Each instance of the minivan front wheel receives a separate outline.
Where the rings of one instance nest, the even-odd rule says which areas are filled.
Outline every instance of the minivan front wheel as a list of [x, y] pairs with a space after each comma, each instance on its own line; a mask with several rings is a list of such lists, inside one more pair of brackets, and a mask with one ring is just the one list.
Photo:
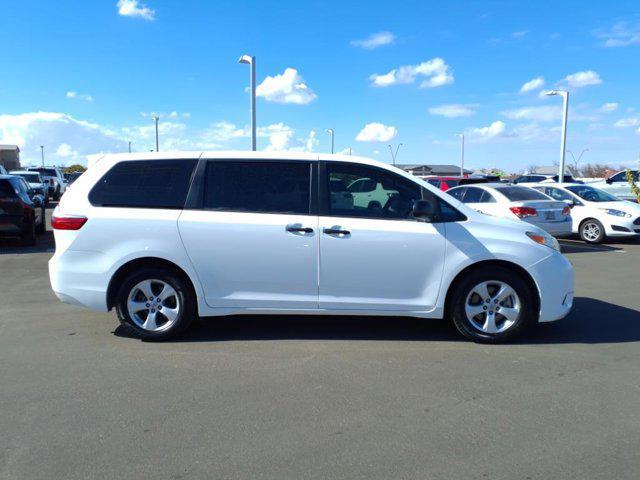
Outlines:
[[183, 279], [172, 272], [161, 269], [143, 268], [128, 276], [124, 281], [118, 293], [116, 311], [119, 319], [122, 324], [134, 330], [145, 340], [164, 340], [173, 337], [188, 327], [196, 313], [195, 300], [188, 285]]
[[530, 288], [520, 275], [508, 269], [492, 266], [485, 269], [473, 271], [464, 277], [457, 286], [452, 298], [451, 311], [454, 323], [459, 332], [473, 341], [484, 343], [499, 343], [514, 337], [535, 320], [534, 298]]

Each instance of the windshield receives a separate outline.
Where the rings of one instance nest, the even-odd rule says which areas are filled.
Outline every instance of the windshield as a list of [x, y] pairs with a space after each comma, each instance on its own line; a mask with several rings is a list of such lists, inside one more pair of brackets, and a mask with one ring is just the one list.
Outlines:
[[606, 202], [621, 201], [620, 199], [604, 191], [589, 186], [583, 185], [578, 186], [569, 186], [565, 188], [578, 196], [583, 199], [590, 202]]
[[17, 173], [19, 174], [14, 174], [23, 178], [28, 182], [34, 183], [38, 183], [40, 182], [38, 173]]
[[500, 192], [511, 201], [545, 200], [550, 200], [547, 196], [533, 189], [526, 187], [511, 186], [507, 187], [496, 187], [496, 190]]
[[36, 171], [39, 172], [43, 175], [52, 177], [56, 177], [57, 175], [56, 171], [55, 169], [45, 168], [40, 168], [36, 169], [32, 169], [32, 171]]

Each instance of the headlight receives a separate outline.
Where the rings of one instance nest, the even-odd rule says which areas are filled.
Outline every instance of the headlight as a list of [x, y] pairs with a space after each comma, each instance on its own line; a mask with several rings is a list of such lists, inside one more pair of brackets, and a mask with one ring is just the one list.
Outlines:
[[623, 211], [622, 211], [615, 209], [600, 209], [606, 212], [607, 214], [619, 217], [627, 218], [631, 218], [632, 215]]
[[560, 252], [560, 246], [557, 240], [553, 237], [545, 233], [530, 232], [526, 232], [526, 235], [535, 242], [542, 245], [546, 246]]

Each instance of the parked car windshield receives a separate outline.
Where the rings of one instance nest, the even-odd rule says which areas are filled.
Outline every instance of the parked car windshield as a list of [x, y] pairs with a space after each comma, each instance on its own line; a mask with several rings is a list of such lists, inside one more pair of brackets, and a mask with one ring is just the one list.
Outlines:
[[584, 185], [580, 185], [578, 186], [569, 186], [565, 188], [573, 193], [574, 193], [583, 199], [590, 202], [605, 202], [622, 201], [622, 200], [602, 190], [591, 187]]
[[496, 190], [512, 201], [544, 200], [550, 200], [547, 196], [531, 188], [526, 187], [510, 186], [503, 187], [496, 187]]
[[21, 173], [13, 174], [23, 178], [28, 182], [35, 183], [39, 183], [40, 181], [39, 173], [33, 172], [35, 173]]
[[43, 175], [52, 177], [56, 177], [57, 173], [55, 169], [47, 168], [33, 168], [32, 171], [40, 172]]

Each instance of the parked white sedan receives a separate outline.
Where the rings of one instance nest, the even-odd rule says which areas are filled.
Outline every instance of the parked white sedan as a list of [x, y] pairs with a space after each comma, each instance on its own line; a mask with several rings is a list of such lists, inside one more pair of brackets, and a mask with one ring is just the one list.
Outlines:
[[545, 184], [534, 185], [534, 188], [557, 200], [564, 201], [572, 207], [573, 233], [577, 233], [585, 241], [591, 243], [602, 243], [606, 237], [634, 237], [640, 235], [640, 205], [629, 201], [623, 200], [602, 190], [595, 188], [590, 185], [564, 183], [555, 185]]
[[495, 216], [514, 219], [519, 219], [537, 226], [556, 237], [569, 236], [572, 232], [572, 222], [569, 208], [565, 202], [555, 200], [542, 193], [527, 186], [514, 185], [497, 183], [489, 183], [470, 186], [461, 186], [450, 189], [446, 192], [478, 212]]

